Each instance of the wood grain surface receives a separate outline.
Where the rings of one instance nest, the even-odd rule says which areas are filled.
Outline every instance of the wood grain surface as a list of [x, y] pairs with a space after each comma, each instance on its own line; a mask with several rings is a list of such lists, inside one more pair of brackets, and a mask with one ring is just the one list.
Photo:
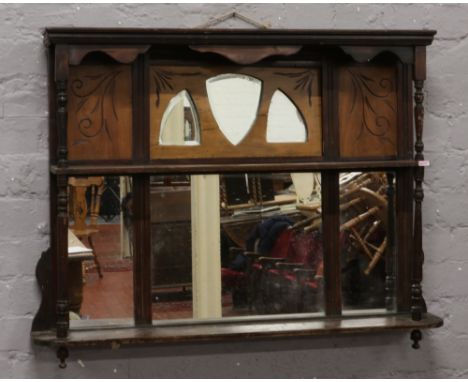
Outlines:
[[67, 130], [68, 160], [88, 160], [131, 159], [132, 153], [132, 98], [131, 67], [127, 65], [86, 65], [75, 67], [70, 67], [68, 121]]
[[[313, 68], [261, 68], [257, 67], [245, 68], [236, 66], [220, 67], [207, 67], [161, 66], [151, 65], [150, 70], [150, 123], [151, 159], [202, 158], [245, 158], [268, 157], [318, 157], [322, 155], [322, 143], [320, 77], [319, 69]], [[257, 117], [250, 131], [238, 145], [232, 145], [224, 136], [218, 127], [209, 105], [205, 83], [207, 79], [224, 73], [243, 74], [262, 80], [262, 93]], [[201, 144], [197, 146], [160, 146], [159, 141], [162, 116], [170, 100], [183, 89], [188, 91], [197, 109], [201, 127]], [[266, 136], [268, 108], [273, 94], [277, 89], [282, 91], [289, 97], [299, 110], [307, 126], [307, 143], [267, 143]]]
[[340, 151], [341, 157], [368, 157], [397, 156], [397, 95], [396, 68], [392, 67], [355, 65], [356, 66], [343, 66], [339, 68], [339, 89], [338, 87]]

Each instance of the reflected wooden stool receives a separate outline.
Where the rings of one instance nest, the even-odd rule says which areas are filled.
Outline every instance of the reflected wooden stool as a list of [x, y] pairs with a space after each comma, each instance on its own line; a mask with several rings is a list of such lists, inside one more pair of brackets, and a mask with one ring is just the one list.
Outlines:
[[82, 266], [84, 261], [95, 259], [92, 250], [87, 248], [73, 233], [69, 228], [68, 233], [68, 277], [69, 283], [68, 287], [69, 293], [69, 303], [70, 311], [80, 314], [81, 307], [83, 299], [84, 271]]
[[[70, 227], [71, 230], [81, 241], [86, 237], [94, 255], [93, 258], [95, 264], [100, 278], [103, 277], [100, 264], [94, 246], [92, 236], [99, 231], [97, 221], [99, 214], [101, 197], [104, 190], [104, 177], [69, 177], [70, 212], [74, 222]], [[90, 192], [90, 198], [89, 209], [86, 197], [86, 193], [89, 188]], [[89, 219], [87, 222], [88, 213], [89, 211]]]

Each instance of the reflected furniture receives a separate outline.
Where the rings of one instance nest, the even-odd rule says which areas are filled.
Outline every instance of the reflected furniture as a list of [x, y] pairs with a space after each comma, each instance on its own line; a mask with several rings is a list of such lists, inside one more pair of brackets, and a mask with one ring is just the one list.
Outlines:
[[[94, 254], [93, 259], [100, 278], [103, 277], [100, 264], [94, 246], [93, 239], [93, 235], [99, 232], [97, 220], [98, 220], [102, 194], [104, 190], [104, 177], [70, 177], [68, 181], [70, 198], [70, 214], [73, 222], [70, 226], [71, 231], [81, 240], [86, 238]], [[89, 203], [87, 199], [87, 192], [89, 196]]]
[[[429, 30], [281, 30], [48, 28], [44, 35], [49, 61], [50, 212], [51, 246], [41, 257], [36, 269], [43, 299], [33, 323], [32, 336], [35, 344], [54, 346], [63, 367], [70, 347], [116, 346], [172, 342], [228, 340], [242, 338], [358, 334], [385, 331], [410, 331], [414, 349], [418, 348], [422, 329], [441, 327], [442, 319], [427, 312], [422, 286], [424, 253], [423, 248], [422, 209], [424, 172], [427, 165], [423, 152], [424, 82], [426, 78], [426, 49], [432, 42], [436, 32]], [[217, 174], [321, 173], [321, 222], [323, 242], [323, 312], [316, 314], [200, 320], [160, 324], [152, 321], [152, 250], [155, 245], [152, 235], [152, 221], [159, 212], [152, 207], [151, 176], [191, 175], [201, 177]], [[69, 330], [70, 298], [68, 284], [68, 191], [70, 177], [99, 177], [104, 175], [131, 175], [133, 187], [134, 327], [103, 329]], [[364, 313], [349, 315], [343, 308], [340, 231], [340, 174], [351, 172], [393, 173], [395, 214], [384, 253], [371, 253], [377, 263], [385, 256], [385, 307], [380, 314]], [[360, 242], [365, 234], [354, 235], [359, 248], [373, 248]], [[178, 212], [174, 210], [159, 221], [170, 221]]]
[[68, 273], [70, 281], [69, 286], [70, 312], [71, 311], [79, 315], [83, 299], [83, 293], [84, 279], [85, 277], [83, 261], [91, 260], [95, 257], [92, 250], [86, 247], [75, 235], [71, 230], [68, 230]]
[[152, 285], [153, 295], [159, 290], [175, 289], [179, 290], [190, 288], [192, 280], [191, 236], [190, 191], [190, 186], [181, 186], [162, 185], [158, 186], [152, 186], [150, 195], [151, 209], [152, 265]]

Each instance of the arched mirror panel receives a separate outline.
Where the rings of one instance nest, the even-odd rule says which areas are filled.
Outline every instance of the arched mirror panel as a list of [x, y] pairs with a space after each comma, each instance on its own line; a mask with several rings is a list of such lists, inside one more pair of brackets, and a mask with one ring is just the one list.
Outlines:
[[178, 146], [191, 145], [200, 145], [200, 130], [197, 112], [189, 93], [184, 89], [171, 99], [162, 117], [159, 145], [174, 145]]
[[307, 142], [307, 132], [304, 120], [300, 112], [290, 98], [280, 90], [276, 90], [272, 97], [268, 112], [267, 129], [266, 140], [270, 143], [282, 143], [303, 142]]

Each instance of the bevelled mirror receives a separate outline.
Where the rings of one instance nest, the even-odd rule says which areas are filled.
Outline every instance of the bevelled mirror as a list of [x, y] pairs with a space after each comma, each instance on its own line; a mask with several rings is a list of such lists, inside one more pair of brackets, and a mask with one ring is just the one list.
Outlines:
[[161, 124], [160, 137], [160, 145], [174, 145], [178, 146], [189, 145], [196, 145], [200, 144], [200, 129], [197, 111], [189, 94], [185, 89], [173, 97], [170, 101], [163, 115]]
[[267, 127], [267, 142], [276, 143], [299, 142], [305, 142], [307, 138], [307, 131], [304, 119], [298, 109], [288, 96], [280, 90], [276, 90], [272, 97], [268, 112]]
[[211, 110], [221, 131], [224, 135], [233, 145], [237, 145], [248, 133], [253, 125], [257, 116], [262, 88], [262, 83], [257, 79], [250, 76], [229, 73], [210, 78], [206, 82], [206, 86], [208, 98]]

